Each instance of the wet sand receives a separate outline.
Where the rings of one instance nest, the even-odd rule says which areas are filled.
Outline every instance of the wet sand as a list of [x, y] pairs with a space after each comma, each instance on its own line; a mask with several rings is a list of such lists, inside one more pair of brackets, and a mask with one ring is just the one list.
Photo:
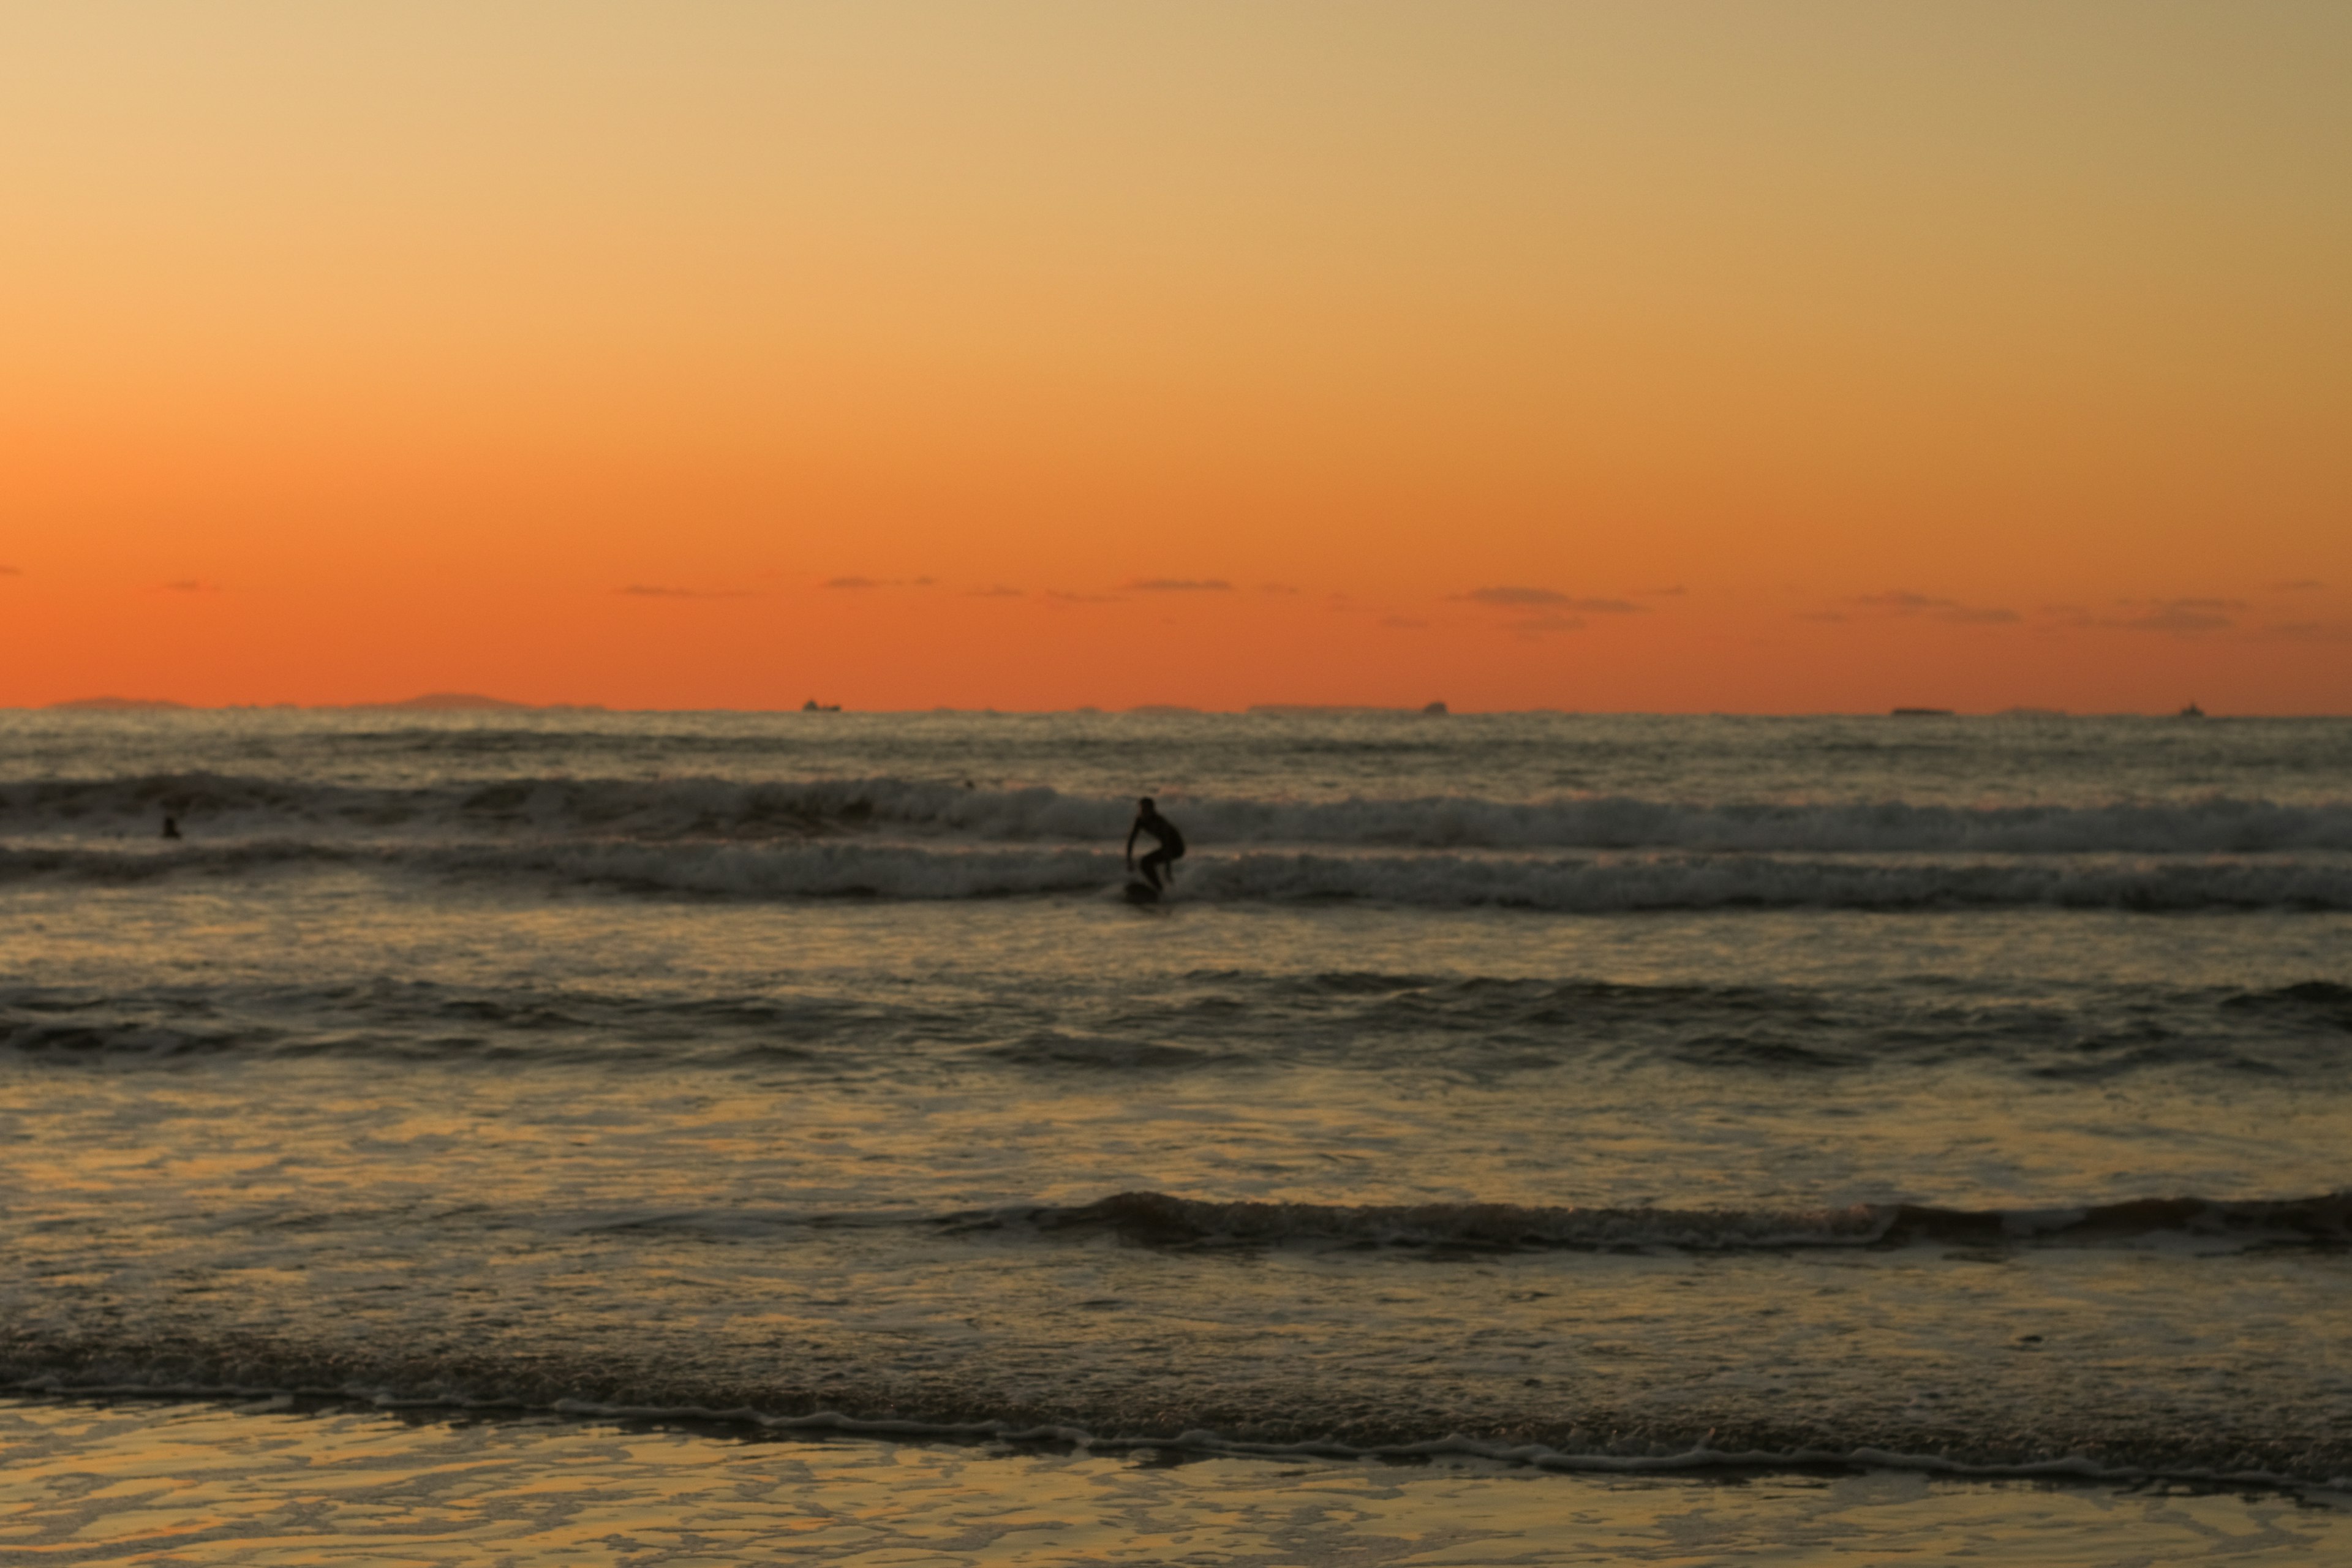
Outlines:
[[908, 1568], [964, 1563], [1443, 1564], [2029, 1563], [2052, 1565], [2352, 1563], [2352, 1501], [2337, 1497], [1946, 1479], [1903, 1471], [1688, 1477], [1560, 1475], [1467, 1461], [1415, 1465], [1061, 1453], [856, 1439], [751, 1441], [696, 1431], [545, 1418], [469, 1420], [265, 1406], [32, 1399], [0, 1400], [0, 1561], [128, 1563], [632, 1564], [839, 1563]]

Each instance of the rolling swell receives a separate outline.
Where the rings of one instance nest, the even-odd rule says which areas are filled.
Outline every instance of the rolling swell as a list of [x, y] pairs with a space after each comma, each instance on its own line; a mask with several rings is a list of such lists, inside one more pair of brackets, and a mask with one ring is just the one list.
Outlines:
[[1388, 1071], [1400, 1062], [1485, 1078], [1562, 1066], [1605, 1071], [1672, 1064], [1702, 1070], [1843, 1073], [1898, 1063], [1969, 1062], [2048, 1078], [2099, 1078], [2180, 1066], [2333, 1074], [2352, 1019], [2352, 988], [2315, 979], [2267, 989], [2091, 985], [2016, 998], [1956, 995], [1936, 980], [1857, 990], [1800, 985], [1625, 984], [1589, 978], [1214, 970], [1187, 974], [1140, 1013], [1122, 986], [1051, 991], [983, 984], [943, 999], [808, 982], [708, 992], [619, 985], [450, 984], [391, 973], [307, 984], [267, 975], [233, 986], [0, 985], [0, 1049], [30, 1057], [168, 1060], [219, 1055], [453, 1063], [485, 1060], [771, 1069], [797, 1062], [831, 1078], [931, 1072], [947, 1064], [1017, 1071], [1157, 1074], [1308, 1063]]
[[869, 1363], [817, 1370], [782, 1358], [753, 1366], [676, 1360], [644, 1343], [562, 1336], [488, 1351], [378, 1342], [311, 1341], [248, 1332], [86, 1332], [63, 1335], [0, 1329], [0, 1390], [74, 1396], [287, 1397], [401, 1408], [509, 1411], [724, 1424], [751, 1431], [824, 1432], [1273, 1455], [1381, 1456], [1475, 1455], [1559, 1469], [1637, 1471], [1853, 1464], [1967, 1474], [2188, 1479], [2341, 1487], [2352, 1473], [2352, 1446], [2323, 1409], [2212, 1412], [2189, 1419], [2160, 1401], [2048, 1401], [2028, 1413], [1994, 1400], [1914, 1414], [1874, 1401], [1744, 1397], [1729, 1390], [1663, 1401], [1633, 1392], [1447, 1389], [1445, 1379], [1413, 1379], [1404, 1398], [1372, 1398], [1294, 1373], [1223, 1385], [1162, 1373], [1129, 1381], [1045, 1378], [1030, 1355], [968, 1362], [952, 1372]]
[[[158, 813], [172, 812], [215, 837], [516, 837], [765, 841], [874, 832], [1018, 845], [1116, 842], [1127, 827], [1132, 803], [1038, 787], [977, 787], [959, 780], [873, 777], [751, 783], [708, 777], [637, 780], [537, 776], [403, 787], [190, 773], [0, 783], [0, 835], [29, 837], [151, 834]], [[1299, 802], [1209, 797], [1182, 799], [1179, 816], [1197, 845], [1445, 850], [1675, 850], [1745, 854], [2195, 855], [2352, 851], [2352, 800], [2306, 804], [2217, 797], [2176, 802], [1964, 806], [1904, 803], [1676, 802], [1595, 795], [1525, 802], [1440, 795], [1415, 798]]]
[[1012, 1242], [1109, 1236], [1138, 1247], [1174, 1248], [1311, 1247], [1426, 1249], [1438, 1255], [1559, 1250], [1726, 1253], [1922, 1247], [2063, 1248], [2132, 1243], [2186, 1243], [2207, 1254], [2280, 1247], [2336, 1248], [2352, 1246], [2352, 1191], [2294, 1198], [2220, 1199], [2196, 1195], [2137, 1198], [2105, 1204], [1979, 1209], [1899, 1203], [1811, 1207], [1692, 1208], [1546, 1205], [1472, 1202], [1359, 1205], [1195, 1198], [1135, 1190], [1077, 1205], [1011, 1205], [930, 1216], [731, 1208], [596, 1217], [583, 1228], [736, 1242], [808, 1230], [926, 1230], [954, 1237]]
[[2294, 1199], [2222, 1200], [2194, 1196], [2142, 1199], [2077, 1207], [1970, 1210], [1907, 1204], [1857, 1205], [1833, 1208], [1675, 1210], [1643, 1207], [1538, 1207], [1487, 1203], [1369, 1205], [1209, 1201], [1132, 1191], [1075, 1206], [1017, 1207], [945, 1217], [934, 1223], [956, 1231], [1024, 1229], [1040, 1234], [1108, 1232], [1139, 1245], [1337, 1243], [1478, 1250], [1663, 1248], [1695, 1251], [1909, 1246], [2079, 1246], [2164, 1237], [2247, 1246], [2288, 1245], [2342, 1247], [2352, 1243], [2352, 1192]]
[[[1185, 861], [1176, 889], [1185, 901], [1234, 904], [1350, 900], [1433, 909], [1496, 908], [1589, 914], [1752, 908], [1878, 910], [2035, 907], [2163, 912], [2210, 910], [2352, 910], [2352, 858], [2032, 857], [1959, 858], [1703, 854], [1570, 856], [1207, 851]], [[764, 899], [853, 897], [929, 901], [1104, 892], [1124, 875], [1118, 854], [1093, 849], [943, 846], [835, 839], [796, 843], [670, 843], [585, 839], [511, 843], [365, 843], [273, 838], [236, 843], [119, 848], [49, 847], [0, 848], [0, 883], [43, 879], [73, 884], [132, 885], [171, 876], [239, 877], [329, 867], [484, 881], [568, 885], [631, 893]]]

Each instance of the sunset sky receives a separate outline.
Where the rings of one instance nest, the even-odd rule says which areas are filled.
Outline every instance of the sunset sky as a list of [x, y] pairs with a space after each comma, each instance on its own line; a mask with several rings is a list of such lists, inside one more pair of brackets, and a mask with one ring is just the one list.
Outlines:
[[1774, 711], [2037, 705], [2078, 710], [2352, 712], [2352, 8], [2339, 0], [2000, 4], [1064, 4], [82, 2], [0, 15], [0, 705], [112, 694], [202, 703], [373, 701], [438, 689], [633, 707], [1343, 703]]

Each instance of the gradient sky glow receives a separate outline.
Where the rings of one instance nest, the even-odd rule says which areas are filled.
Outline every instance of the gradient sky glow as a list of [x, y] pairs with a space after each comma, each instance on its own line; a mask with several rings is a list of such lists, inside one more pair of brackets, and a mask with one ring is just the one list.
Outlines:
[[2352, 5], [2309, 3], [1591, 5], [720, 3], [87, 4], [0, 16], [0, 705], [112, 693], [199, 702], [376, 700], [441, 689], [617, 706], [1052, 707], [1302, 702], [1778, 711], [2028, 704], [2081, 710], [2352, 710]]

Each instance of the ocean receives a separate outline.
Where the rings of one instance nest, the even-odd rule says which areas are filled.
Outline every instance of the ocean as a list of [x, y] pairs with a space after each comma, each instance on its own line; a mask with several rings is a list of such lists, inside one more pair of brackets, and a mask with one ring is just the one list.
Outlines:
[[[731, 1476], [743, 1562], [848, 1555], [898, 1529], [940, 1560], [1049, 1559], [1046, 1540], [950, 1525], [1048, 1497], [1115, 1561], [1423, 1561], [1364, 1553], [1381, 1529], [1473, 1561], [1577, 1561], [1593, 1541], [1781, 1543], [1797, 1562], [1944, 1552], [2023, 1530], [2055, 1560], [2126, 1561], [2131, 1539], [2237, 1542], [2235, 1562], [2352, 1551], [2352, 721], [2049, 717], [1764, 718], [1381, 712], [761, 714], [256, 710], [0, 715], [0, 1542], [60, 1559], [147, 1507], [152, 1561], [274, 1561], [258, 1543], [360, 1539], [286, 1500], [350, 1447], [408, 1478], [491, 1465], [516, 1498], [594, 1458], [581, 1509], [639, 1486], [629, 1537], [509, 1510], [496, 1547], [452, 1527], [419, 1562], [507, 1561], [541, 1529], [552, 1561], [653, 1562], [719, 1501], [674, 1478]], [[1121, 839], [1147, 793], [1191, 841], [1164, 903], [1123, 900]], [[740, 1520], [749, 1496], [870, 1499], [864, 1536]]]

